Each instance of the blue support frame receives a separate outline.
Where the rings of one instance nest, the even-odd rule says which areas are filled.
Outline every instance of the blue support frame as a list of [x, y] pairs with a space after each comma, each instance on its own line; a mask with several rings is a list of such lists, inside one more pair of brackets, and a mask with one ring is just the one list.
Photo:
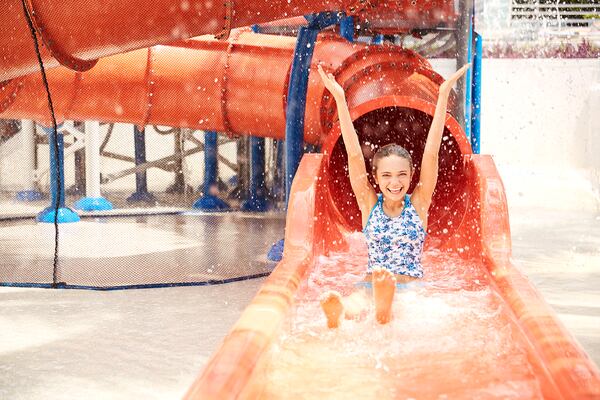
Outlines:
[[[300, 27], [298, 34], [291, 70], [287, 98], [285, 144], [285, 189], [286, 209], [289, 200], [293, 178], [296, 172], [303, 154], [304, 140], [304, 122], [309, 73], [314, 49], [317, 36], [323, 28], [340, 23], [345, 20], [343, 29], [346, 35], [350, 37], [348, 20], [344, 13], [338, 12], [327, 12], [311, 15], [306, 15], [305, 19], [309, 22], [307, 26]], [[268, 255], [269, 260], [278, 261], [282, 260], [283, 239], [274, 245]]]
[[286, 191], [286, 205], [289, 200], [292, 181], [302, 156], [304, 141], [304, 121], [308, 78], [314, 47], [318, 33], [326, 27], [339, 23], [345, 17], [343, 13], [327, 12], [314, 15], [307, 15], [308, 26], [299, 29], [291, 70], [287, 97], [286, 120], [286, 131], [285, 135], [286, 147], [285, 173]]
[[51, 205], [38, 214], [36, 219], [38, 222], [51, 223], [67, 223], [80, 221], [78, 214], [71, 209], [65, 206], [64, 162], [64, 137], [52, 128], [48, 129], [44, 128], [47, 133], [49, 138], [50, 172]]
[[482, 73], [482, 43], [483, 41], [481, 35], [475, 33], [475, 55], [473, 63], [473, 85], [472, 100], [471, 131], [471, 135], [470, 139], [473, 153], [480, 154], [480, 148], [481, 144], [480, 140], [481, 136], [480, 128], [481, 106], [481, 95]]
[[204, 178], [203, 195], [193, 203], [193, 208], [205, 211], [223, 211], [230, 210], [230, 205], [215, 195], [211, 193], [211, 188], [215, 185], [217, 185], [218, 175], [218, 136], [216, 131], [206, 131], [205, 134], [204, 153], [205, 159]]
[[[470, 141], [471, 135], [471, 121], [472, 93], [472, 87], [473, 81], [472, 76], [473, 68], [469, 68], [465, 75], [465, 105], [464, 112], [465, 132], [466, 136]], [[472, 63], [473, 57], [473, 45], [472, 47], [473, 39], [473, 18], [471, 18], [471, 22], [469, 27], [468, 38], [467, 60]]]
[[350, 42], [354, 42], [354, 30], [355, 26], [354, 21], [354, 17], [350, 16], [346, 17], [341, 18], [339, 25], [340, 25], [340, 35]]
[[241, 206], [242, 211], [248, 211], [263, 212], [269, 210], [269, 205], [267, 201], [265, 187], [265, 139], [261, 137], [250, 137], [250, 153], [251, 167], [249, 191], [249, 198]]
[[[126, 202], [143, 202], [152, 204], [156, 203], [156, 199], [154, 195], [148, 192], [147, 185], [147, 175], [146, 171], [136, 172], [136, 192], [127, 198]], [[136, 166], [146, 163], [146, 161], [145, 129], [140, 129], [136, 126], [134, 126], [134, 140], [135, 162]]]
[[465, 133], [471, 144], [473, 154], [480, 154], [480, 140], [481, 136], [480, 129], [481, 103], [481, 95], [482, 47], [482, 38], [479, 34], [475, 32], [474, 19], [475, 12], [474, 5], [469, 29], [468, 48], [468, 59], [472, 64], [466, 75], [465, 106]]

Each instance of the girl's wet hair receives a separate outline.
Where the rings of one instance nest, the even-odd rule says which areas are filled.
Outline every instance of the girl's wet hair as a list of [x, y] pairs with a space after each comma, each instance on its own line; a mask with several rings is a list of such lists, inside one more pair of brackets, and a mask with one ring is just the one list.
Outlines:
[[377, 171], [377, 166], [380, 159], [393, 155], [403, 158], [409, 161], [411, 175], [413, 171], [413, 167], [412, 158], [409, 152], [404, 148], [394, 143], [392, 143], [387, 145], [383, 146], [378, 149], [373, 157], [372, 162], [372, 173], [375, 175]]

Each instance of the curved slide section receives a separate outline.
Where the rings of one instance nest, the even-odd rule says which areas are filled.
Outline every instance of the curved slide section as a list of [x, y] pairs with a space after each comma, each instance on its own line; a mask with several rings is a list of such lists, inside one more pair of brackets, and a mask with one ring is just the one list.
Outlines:
[[430, 234], [423, 263], [427, 273], [426, 286], [413, 293], [398, 293], [395, 305], [395, 320], [387, 326], [379, 326], [371, 320], [360, 322], [347, 321], [335, 332], [327, 330], [318, 305], [318, 293], [333, 288], [344, 292], [344, 284], [336, 281], [364, 267], [365, 256], [355, 249], [356, 241], [339, 219], [329, 185], [330, 159], [322, 154], [309, 154], [304, 156], [293, 185], [286, 230], [284, 258], [268, 279], [185, 396], [190, 399], [383, 398], [436, 398], [595, 399], [600, 396], [600, 372], [574, 339], [557, 320], [554, 313], [527, 279], [510, 261], [510, 235], [503, 186], [490, 156], [463, 155], [461, 172], [467, 203], [460, 226], [440, 249], [435, 247], [443, 234]]
[[[100, 2], [89, 0], [24, 0], [37, 31], [44, 63], [49, 69], [61, 65], [77, 71], [86, 71], [93, 67], [99, 58], [206, 34], [227, 34], [229, 29], [318, 12], [333, 11], [359, 12], [364, 9], [366, 2], [357, 0], [267, 0], [242, 1], [228, 0], [221, 1], [159, 0], [153, 1], [151, 6], [144, 0], [127, 1], [111, 0]], [[0, 15], [0, 74], [0, 82], [38, 71], [39, 67], [30, 32], [22, 5], [23, 0], [5, 0]], [[387, 13], [397, 10], [399, 6], [392, 4]]]
[[[233, 31], [228, 41], [218, 41], [211, 37], [200, 37], [168, 46], [159, 46], [104, 58], [91, 70], [83, 73], [60, 67], [48, 71], [47, 75], [57, 120], [90, 120], [131, 123], [141, 126], [152, 124], [185, 127], [237, 134], [282, 138], [284, 134], [289, 75], [295, 46], [295, 38], [256, 34], [241, 29]], [[313, 70], [320, 62], [349, 87], [351, 106], [367, 110], [386, 110], [399, 117], [408, 108], [420, 110], [421, 114], [432, 113], [437, 87], [442, 78], [432, 71], [428, 63], [413, 52], [390, 46], [369, 46], [349, 43], [332, 33], [324, 33], [318, 39], [313, 58]], [[47, 126], [51, 123], [46, 97], [39, 73], [12, 80], [7, 89], [12, 91], [0, 117], [10, 119], [33, 119]], [[305, 140], [312, 143], [324, 143], [333, 124], [335, 108], [316, 72], [310, 77], [305, 120]], [[398, 85], [382, 85], [384, 79]], [[454, 120], [451, 129], [460, 129]]]
[[[452, 117], [448, 118], [440, 158], [440, 175], [432, 206], [424, 262], [427, 276], [421, 289], [397, 295], [395, 320], [386, 328], [367, 322], [346, 322], [338, 332], [327, 331], [318, 303], [319, 294], [332, 288], [348, 294], [354, 281], [362, 279], [367, 251], [352, 233], [359, 227], [357, 206], [349, 186], [344, 151], [330, 100], [322, 99], [321, 114], [330, 133], [322, 143], [323, 154], [305, 155], [295, 178], [287, 216], [284, 257], [186, 395], [187, 399], [288, 398], [440, 398], [503, 398], [592, 399], [600, 397], [600, 371], [557, 319], [554, 313], [524, 275], [510, 262], [511, 244], [504, 187], [490, 156], [472, 155], [463, 133]], [[419, 164], [436, 97], [436, 76], [429, 73], [427, 63], [416, 55], [411, 61], [396, 62], [391, 70], [405, 73], [388, 74], [385, 61], [374, 67], [359, 64], [362, 57], [341, 63], [335, 74], [346, 89], [349, 107], [366, 156], [373, 148], [394, 141], [406, 146]]]

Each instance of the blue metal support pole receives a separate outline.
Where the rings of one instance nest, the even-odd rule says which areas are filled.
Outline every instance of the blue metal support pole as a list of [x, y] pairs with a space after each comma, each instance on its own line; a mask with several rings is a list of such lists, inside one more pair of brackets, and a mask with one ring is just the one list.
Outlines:
[[204, 152], [205, 158], [204, 183], [203, 192], [202, 196], [193, 203], [193, 208], [208, 211], [230, 210], [230, 206], [224, 201], [217, 196], [218, 164], [218, 146], [217, 142], [218, 136], [216, 131], [206, 131], [205, 134]]
[[218, 164], [217, 163], [217, 150], [218, 152], [217, 143], [218, 137], [217, 132], [213, 131], [209, 131], [205, 133], [205, 165], [204, 186], [203, 193], [210, 193], [211, 187], [217, 183]]
[[373, 44], [380, 45], [384, 43], [384, 35], [382, 34], [378, 34], [373, 38], [372, 43]]
[[[326, 12], [313, 15], [305, 15], [308, 25], [299, 29], [291, 70], [287, 98], [285, 144], [286, 149], [285, 166], [285, 177], [286, 209], [289, 200], [292, 182], [302, 157], [304, 144], [304, 123], [308, 78], [315, 44], [318, 33], [323, 29], [331, 25], [338, 24], [346, 16], [342, 13], [332, 12]], [[282, 259], [283, 239], [273, 246], [268, 255], [269, 260], [278, 261]]]
[[[466, 137], [470, 140], [472, 136], [471, 129], [471, 120], [472, 96], [473, 74], [473, 68], [469, 68], [466, 73], [465, 80], [466, 80], [465, 91], [465, 104], [464, 111], [465, 131]], [[467, 50], [467, 61], [473, 63], [473, 43], [474, 17], [472, 12], [468, 31]], [[457, 69], [461, 67], [461, 65], [457, 65]]]
[[[127, 198], [127, 202], [137, 202], [156, 203], [156, 198], [152, 194], [148, 192], [147, 185], [147, 175], [146, 170], [136, 173], [136, 192]], [[135, 162], [136, 166], [146, 163], [145, 129], [140, 129], [136, 126], [134, 126], [134, 140]]]
[[302, 156], [304, 141], [304, 122], [308, 77], [314, 46], [319, 30], [306, 27], [301, 27], [298, 34], [297, 42], [289, 82], [285, 141], [286, 145], [285, 169], [286, 173], [286, 204], [288, 203], [293, 179]]
[[482, 68], [482, 38], [479, 34], [475, 33], [475, 55], [472, 67], [473, 73], [472, 111], [471, 120], [472, 120], [471, 127], [471, 144], [473, 153], [480, 154], [481, 137], [480, 130], [481, 98]]
[[354, 42], [354, 17], [350, 16], [341, 19], [340, 24], [340, 35], [346, 39], [350, 42]]
[[78, 222], [81, 218], [72, 210], [65, 206], [64, 162], [64, 141], [63, 136], [53, 129], [45, 129], [49, 136], [50, 170], [51, 205], [38, 214], [37, 221], [41, 222], [50, 223], [58, 222], [59, 223]]
[[286, 112], [286, 131], [285, 135], [286, 145], [286, 205], [289, 200], [292, 181], [301, 159], [304, 142], [304, 121], [308, 78], [316, 37], [321, 30], [328, 26], [338, 23], [344, 14], [329, 12], [305, 16], [308, 22], [308, 26], [299, 29], [290, 75], [288, 94], [288, 100]]
[[241, 209], [245, 211], [256, 211], [258, 212], [267, 211], [269, 207], [266, 199], [265, 180], [265, 139], [261, 137], [250, 137], [250, 148], [251, 170], [250, 176], [249, 199], [242, 204]]

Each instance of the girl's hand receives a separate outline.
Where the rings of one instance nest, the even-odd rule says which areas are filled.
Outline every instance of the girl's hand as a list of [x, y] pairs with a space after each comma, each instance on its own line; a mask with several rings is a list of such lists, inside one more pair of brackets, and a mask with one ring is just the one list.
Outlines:
[[335, 77], [330, 73], [325, 73], [320, 64], [318, 66], [318, 71], [325, 86], [332, 94], [336, 100], [344, 97], [344, 90], [335, 79]]
[[458, 70], [449, 78], [440, 85], [439, 92], [442, 93], [449, 94], [450, 91], [455, 84], [465, 73], [471, 65], [472, 64], [468, 63], [462, 67]]

